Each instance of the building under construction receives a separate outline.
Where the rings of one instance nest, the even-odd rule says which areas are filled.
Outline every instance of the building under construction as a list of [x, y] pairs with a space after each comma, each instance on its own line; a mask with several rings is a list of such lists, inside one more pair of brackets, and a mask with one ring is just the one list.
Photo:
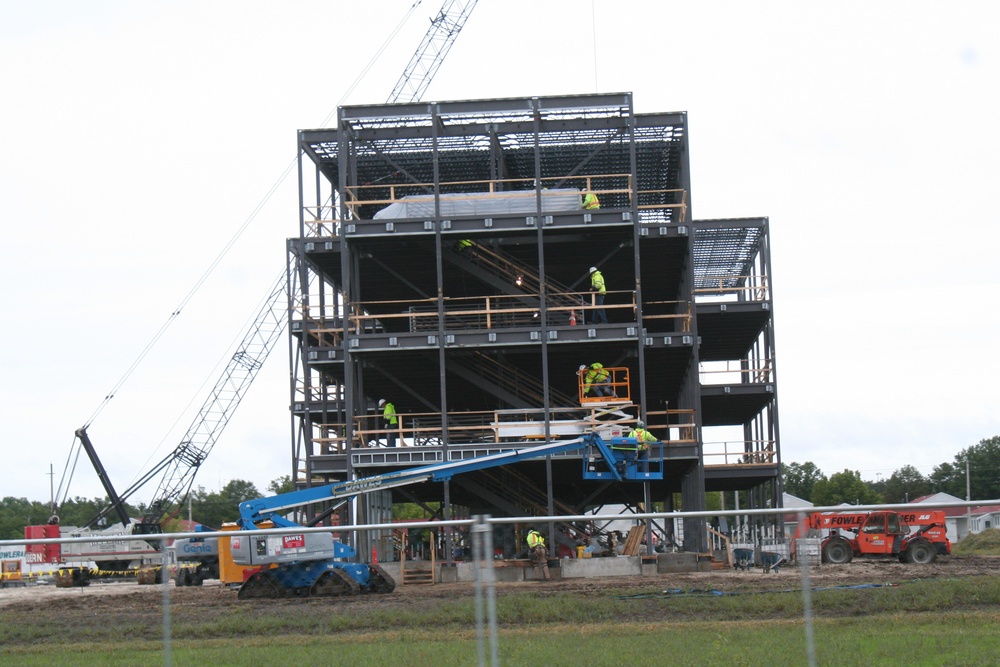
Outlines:
[[[704, 510], [706, 491], [738, 491], [742, 507], [765, 506], [780, 499], [777, 400], [767, 218], [694, 221], [686, 113], [636, 114], [631, 93], [340, 107], [337, 128], [299, 131], [300, 234], [288, 241], [294, 462], [299, 486], [315, 485], [575, 438], [598, 428], [625, 434], [640, 420], [659, 441], [648, 457], [663, 479], [627, 483], [586, 480], [580, 475], [586, 451], [567, 453], [380, 492], [337, 511], [340, 522], [386, 522], [393, 502], [440, 503], [442, 519], [482, 513], [496, 516], [561, 515], [600, 512], [609, 507]], [[687, 551], [705, 551], [705, 523], [691, 519], [677, 530], [661, 527]], [[603, 364], [610, 390], [601, 396], [588, 365]], [[600, 271], [607, 287], [603, 302], [592, 289], [590, 268]], [[379, 400], [393, 403], [398, 423], [386, 428]], [[584, 193], [596, 194], [600, 208], [583, 208]]]

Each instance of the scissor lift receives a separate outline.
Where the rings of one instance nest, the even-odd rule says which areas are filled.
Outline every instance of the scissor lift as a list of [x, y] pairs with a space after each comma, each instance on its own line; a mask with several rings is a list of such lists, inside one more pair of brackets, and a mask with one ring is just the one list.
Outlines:
[[[593, 407], [627, 405], [631, 403], [630, 392], [629, 371], [628, 367], [616, 367], [602, 368], [601, 371], [608, 373], [608, 382], [587, 383], [587, 376], [591, 369], [589, 365], [586, 369], [578, 371], [578, 395], [581, 406]], [[597, 387], [611, 389], [613, 396], [597, 395]]]

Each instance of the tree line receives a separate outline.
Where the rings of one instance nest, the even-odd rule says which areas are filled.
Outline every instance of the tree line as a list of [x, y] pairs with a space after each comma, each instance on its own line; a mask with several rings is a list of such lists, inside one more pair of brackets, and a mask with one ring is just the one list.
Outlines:
[[[238, 518], [238, 505], [242, 502], [264, 496], [253, 483], [243, 480], [231, 480], [218, 492], [208, 492], [201, 486], [190, 493], [190, 504], [186, 503], [163, 521], [164, 532], [181, 532], [180, 521], [188, 518], [189, 504], [191, 520], [209, 527], [217, 528], [225, 522], [232, 522]], [[46, 524], [53, 514], [48, 502], [30, 501], [25, 498], [5, 497], [0, 502], [0, 539], [15, 540], [24, 538], [24, 526]], [[66, 526], [87, 526], [110, 502], [108, 498], [91, 498], [78, 497], [65, 501], [56, 511], [60, 524]], [[270, 481], [267, 491], [271, 494], [285, 493], [294, 489], [289, 475]], [[133, 505], [125, 503], [126, 512], [131, 517], [142, 517], [147, 509], [144, 503]], [[116, 516], [112, 515], [106, 520], [109, 524], [118, 522]]]
[[[972, 499], [1000, 499], [1000, 436], [994, 436], [959, 452], [952, 462], [939, 463], [927, 477], [911, 465], [904, 465], [887, 478], [874, 481], [862, 480], [859, 472], [847, 469], [827, 476], [813, 462], [781, 464], [784, 491], [819, 506], [831, 506], [843, 503], [858, 504], [903, 503], [936, 492], [944, 492], [964, 499], [966, 491], [966, 463], [967, 461]], [[243, 480], [231, 480], [219, 491], [211, 493], [200, 487], [190, 493], [190, 514], [193, 521], [214, 528], [238, 518], [238, 505], [244, 501], [264, 496], [253, 483]], [[52, 514], [49, 503], [5, 496], [0, 502], [0, 539], [15, 540], [24, 538], [24, 526], [45, 524]], [[57, 510], [61, 525], [85, 526], [109, 504], [109, 499], [76, 497], [63, 503]], [[267, 495], [290, 492], [294, 488], [289, 475], [270, 481]], [[163, 522], [167, 532], [180, 532], [178, 521], [189, 518], [186, 504]], [[133, 517], [144, 516], [145, 504], [132, 505], [125, 503], [126, 512]]]
[[958, 452], [952, 462], [944, 462], [936, 466], [930, 474], [925, 476], [912, 465], [904, 465], [887, 478], [873, 481], [862, 480], [859, 472], [848, 469], [827, 476], [812, 462], [782, 464], [782, 475], [785, 492], [811, 502], [817, 506], [830, 506], [845, 503], [855, 504], [904, 503], [933, 493], [944, 492], [960, 498], [966, 498], [967, 480], [972, 499], [1000, 499], [1000, 436], [995, 436]]

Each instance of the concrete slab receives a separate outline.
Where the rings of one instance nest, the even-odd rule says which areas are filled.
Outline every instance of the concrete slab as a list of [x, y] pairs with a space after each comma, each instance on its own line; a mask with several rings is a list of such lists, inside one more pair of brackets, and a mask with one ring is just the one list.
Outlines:
[[620, 556], [613, 557], [582, 559], [564, 559], [560, 562], [562, 573], [562, 578], [567, 579], [574, 578], [601, 577], [631, 575], [641, 575], [641, 562], [639, 556]]
[[698, 557], [697, 553], [681, 552], [673, 553], [658, 554], [656, 562], [656, 572], [660, 574], [669, 573], [693, 572], [698, 571]]

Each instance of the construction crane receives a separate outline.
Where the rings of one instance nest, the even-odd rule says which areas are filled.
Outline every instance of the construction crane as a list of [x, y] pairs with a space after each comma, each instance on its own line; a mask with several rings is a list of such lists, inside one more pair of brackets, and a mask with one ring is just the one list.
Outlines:
[[[157, 490], [135, 532], [145, 534], [157, 532], [163, 519], [187, 498], [198, 470], [209, 454], [278, 339], [285, 329], [287, 300], [285, 287], [286, 275], [284, 269], [274, 283], [243, 339], [191, 426], [176, 449], [120, 495], [115, 493], [86, 433], [86, 427], [76, 431], [109, 494], [112, 503], [91, 521], [91, 526], [110, 513], [124, 518], [124, 501], [153, 478], [163, 473]], [[415, 102], [421, 99], [475, 6], [478, 0], [445, 0], [390, 96], [389, 102]]]
[[437, 15], [431, 21], [431, 25], [387, 100], [387, 103], [420, 101], [479, 0], [445, 0]]
[[[123, 515], [122, 503], [136, 491], [159, 474], [163, 473], [157, 491], [134, 532], [141, 534], [160, 532], [159, 527], [165, 516], [187, 497], [199, 468], [208, 456], [273, 347], [285, 329], [285, 309], [287, 305], [285, 272], [283, 270], [273, 284], [236, 351], [232, 356], [205, 403], [176, 448], [124, 492], [117, 496], [109, 489], [112, 504], [91, 521], [92, 525], [111, 512]], [[77, 435], [85, 445], [87, 453], [100, 476], [103, 468], [86, 433], [86, 428], [77, 430]]]

